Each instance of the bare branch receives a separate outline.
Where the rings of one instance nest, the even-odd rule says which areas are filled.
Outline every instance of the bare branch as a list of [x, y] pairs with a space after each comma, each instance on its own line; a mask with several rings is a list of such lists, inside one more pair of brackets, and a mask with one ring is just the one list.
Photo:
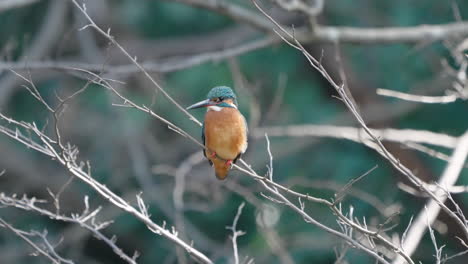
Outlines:
[[414, 102], [432, 104], [443, 104], [455, 102], [456, 100], [461, 98], [459, 96], [455, 94], [443, 96], [431, 96], [415, 95], [396, 91], [384, 89], [379, 88], [378, 90], [377, 88], [377, 94], [379, 95], [396, 98], [407, 101]]
[[269, 165], [267, 166], [268, 170], [268, 174], [267, 174], [270, 181], [273, 181], [273, 156], [270, 147], [270, 142], [267, 134], [265, 132], [265, 137], [267, 144], [267, 150], [269, 157]]
[[231, 230], [232, 234], [231, 238], [233, 247], [234, 257], [235, 261], [234, 262], [235, 264], [239, 264], [239, 258], [237, 242], [237, 238], [245, 234], [245, 232], [243, 231], [237, 230], [237, 223], [241, 215], [243, 207], [244, 207], [245, 203], [243, 201], [240, 206], [238, 208], [237, 213], [233, 221], [233, 222], [232, 226], [226, 227], [226, 229]]
[[121, 249], [120, 249], [112, 239], [107, 237], [99, 230], [108, 225], [108, 222], [100, 223], [96, 223], [95, 218], [100, 208], [89, 213], [89, 204], [87, 201], [87, 197], [85, 197], [85, 211], [80, 215], [74, 215], [70, 217], [49, 211], [36, 205], [40, 201], [35, 198], [28, 198], [24, 196], [20, 199], [12, 196], [8, 196], [3, 193], [0, 193], [0, 203], [4, 206], [15, 207], [24, 210], [33, 211], [54, 220], [72, 223], [76, 224], [91, 232], [98, 239], [104, 242], [119, 256], [128, 263], [133, 264], [137, 264], [134, 258], [129, 256]]
[[452, 211], [441, 201], [439, 199], [436, 194], [430, 191], [421, 179], [420, 179], [409, 169], [403, 164], [391, 153], [387, 149], [376, 135], [369, 128], [361, 115], [357, 110], [357, 108], [350, 99], [343, 88], [343, 85], [339, 85], [329, 74], [320, 61], [315, 58], [307, 51], [296, 37], [285, 29], [261, 8], [255, 0], [252, 0], [255, 6], [280, 29], [281, 32], [276, 33], [287, 43], [292, 47], [300, 51], [307, 59], [310, 65], [315, 69], [335, 88], [345, 105], [368, 135], [372, 138], [372, 147], [380, 154], [389, 161], [392, 166], [405, 176], [414, 185], [421, 189], [431, 197], [450, 217], [454, 219], [461, 228], [466, 238], [468, 239], [468, 230], [463, 220]]
[[0, 2], [0, 12], [3, 12], [11, 9], [20, 8], [29, 5], [33, 4], [40, 1], [41, 0], [4, 0]]
[[[361, 128], [341, 126], [325, 125], [319, 125], [308, 124], [304, 125], [277, 126], [273, 127], [264, 127], [258, 128], [253, 131], [253, 137], [258, 138], [263, 137], [266, 132], [271, 137], [280, 137], [284, 136], [293, 137], [301, 137], [308, 136], [334, 138], [351, 140], [360, 143], [369, 142], [373, 141], [372, 137], [367, 134], [365, 129]], [[385, 129], [369, 129], [373, 134], [382, 141], [386, 141], [404, 143], [410, 142], [415, 143], [421, 143], [448, 148], [455, 148], [457, 143], [457, 138], [449, 135], [424, 130], [402, 129], [395, 129], [387, 128]]]
[[[431, 226], [432, 223], [429, 223], [429, 220], [427, 223], [427, 227], [429, 231], [430, 237], [433, 245], [435, 249], [436, 254], [435, 256], [436, 260], [436, 264], [440, 264], [441, 263], [442, 255], [442, 248], [443, 250], [444, 246], [439, 247], [437, 244], [437, 243], [434, 232]], [[426, 207], [425, 209], [427, 209]]]
[[284, 9], [288, 11], [298, 11], [303, 13], [311, 17], [317, 16], [318, 15], [322, 12], [324, 5], [324, 0], [314, 0], [313, 4], [306, 0], [305, 1], [301, 0], [274, 0], [274, 2], [275, 2]]
[[[362, 44], [395, 43], [419, 43], [426, 41], [442, 40], [452, 36], [464, 36], [468, 35], [468, 22], [458, 22], [438, 25], [423, 25], [408, 27], [397, 27], [363, 28], [339, 26], [335, 26], [315, 25], [312, 31], [309, 27], [299, 28], [295, 28], [295, 38], [303, 43], [313, 43], [317, 42], [336, 43], [358, 43]], [[240, 21], [242, 23], [246, 23], [267, 32], [272, 32], [272, 25], [269, 19], [261, 18], [255, 13], [238, 6], [227, 4], [228, 1], [218, 0], [211, 1], [195, 0], [176, 0], [184, 3], [213, 11]], [[318, 7], [311, 13], [316, 13], [320, 10], [320, 0], [315, 0], [319, 3], [314, 7]], [[278, 24], [289, 32], [293, 32], [293, 29], [282, 25]], [[293, 0], [294, 3], [300, 0]], [[281, 1], [284, 2], [292, 2], [290, 1]]]
[[[185, 160], [182, 162], [175, 172], [175, 181], [173, 193], [173, 198], [175, 213], [175, 225], [178, 229], [181, 237], [187, 240], [187, 236], [185, 230], [185, 226], [183, 214], [184, 212], [184, 196], [186, 180], [186, 176], [195, 165], [200, 163], [204, 157], [199, 150], [191, 155]], [[182, 264], [187, 262], [184, 255], [179, 252], [179, 248], [177, 248], [178, 254], [177, 253], [178, 262]]]
[[370, 44], [385, 43], [385, 44], [394, 43], [418, 43], [424, 41], [430, 41], [446, 39], [451, 36], [462, 36], [468, 34], [468, 22], [459, 22], [454, 23], [435, 25], [424, 25], [409, 27], [393, 27], [371, 28], [336, 27], [330, 26], [322, 26], [315, 28], [315, 36], [310, 36], [308, 40], [306, 36], [297, 35], [297, 39], [301, 41], [304, 39], [306, 43], [313, 40], [323, 42], [330, 42]]
[[[306, 222], [311, 223], [344, 240], [347, 246], [354, 247], [364, 251], [372, 257], [384, 263], [388, 263], [389, 255], [383, 251], [390, 251], [403, 257], [408, 263], [413, 263], [409, 256], [380, 233], [386, 231], [379, 227], [375, 230], [367, 227], [367, 223], [360, 224], [353, 216], [352, 212], [347, 215], [341, 211], [341, 207], [327, 200], [296, 192], [273, 181], [273, 156], [270, 150], [268, 141], [268, 152], [270, 158], [269, 169], [269, 177], [264, 177], [252, 170], [250, 166], [242, 160], [244, 167], [236, 166], [236, 168], [249, 175], [261, 184], [270, 196], [264, 195], [275, 202], [282, 203], [299, 214]], [[114, 205], [135, 216], [143, 222], [154, 232], [165, 236], [192, 254], [197, 250], [183, 241], [183, 230], [169, 230], [156, 224], [150, 219], [145, 202], [141, 196], [137, 196], [138, 206], [133, 207], [122, 198], [116, 195], [105, 186], [92, 179], [90, 169], [86, 173], [77, 161], [77, 149], [70, 145], [62, 145], [60, 140], [52, 140], [42, 133], [38, 133], [38, 128], [33, 124], [15, 121], [11, 126], [17, 126], [30, 131], [38, 137], [38, 142], [18, 135], [15, 130], [5, 129], [1, 132], [27, 145], [32, 145], [38, 150], [54, 158], [68, 170], [91, 186]], [[342, 128], [335, 128], [332, 137], [344, 138], [371, 145], [387, 158], [401, 171], [406, 172], [409, 179], [416, 183], [417, 187], [425, 184], [413, 178], [414, 175], [409, 172], [382, 146], [381, 141], [386, 139], [402, 143], [413, 142], [430, 144], [452, 148], [456, 147], [456, 139], [452, 137], [425, 131], [410, 131], [396, 130], [394, 134], [381, 130], [373, 130], [366, 127], [353, 102], [349, 102], [349, 95], [344, 94], [342, 86], [336, 84], [326, 72], [322, 65], [309, 55], [297, 41], [302, 33], [297, 30], [297, 35], [291, 37], [291, 45], [303, 52], [314, 67], [336, 88], [351, 111], [361, 123], [363, 128], [352, 128], [344, 134], [340, 134]], [[119, 49], [132, 63], [128, 67], [134, 72], [142, 72], [166, 97], [173, 104], [190, 119], [199, 124], [201, 123], [191, 115], [175, 100], [150, 76], [144, 63], [140, 63], [133, 57], [114, 39], [109, 30], [105, 31], [98, 27], [88, 15], [85, 7], [72, 0], [90, 23], [82, 29], [89, 27], [94, 29]], [[171, 129], [202, 147], [202, 144], [172, 122], [155, 113], [148, 107], [136, 104], [117, 91], [104, 79], [97, 74], [88, 69], [77, 69], [76, 65], [66, 70], [76, 70], [92, 76], [90, 81], [107, 88], [122, 100], [121, 106], [134, 108], [150, 115], [162, 121]], [[319, 222], [306, 212], [306, 202], [315, 202], [329, 207], [339, 220], [342, 230], [335, 230]], [[184, 206], [185, 176], [186, 171], [180, 171], [173, 194], [174, 203], [179, 210], [183, 210]], [[252, 49], [257, 48], [263, 45], [267, 46], [281, 40], [281, 36], [262, 39]], [[278, 136], [297, 133], [297, 137], [317, 132], [302, 131], [290, 132], [289, 128], [279, 128]], [[214, 1], [207, 4], [201, 1], [186, 0], [183, 2], [195, 2], [201, 5], [218, 4]], [[183, 60], [180, 65], [184, 67], [190, 67], [190, 60]], [[287, 198], [294, 195], [299, 201], [292, 202]], [[259, 130], [255, 132], [264, 135], [266, 131]], [[376, 249], [379, 243], [383, 245], [383, 249]], [[4, 116], [3, 120], [10, 121]], [[267, 19], [268, 25], [272, 23]], [[327, 136], [331, 133], [328, 129]], [[319, 27], [319, 30], [327, 27]], [[173, 69], [177, 67], [172, 64]], [[226, 6], [221, 5], [221, 9]]]
[[231, 1], [219, 0], [214, 0], [210, 1], [202, 0], [174, 0], [177, 2], [183, 3], [197, 7], [204, 8], [221, 14], [229, 17], [240, 23], [246, 23], [254, 27], [267, 32], [271, 31], [272, 23], [260, 16], [255, 12], [237, 5], [229, 3]]
[[[440, 202], [444, 202], [448, 198], [445, 194], [445, 189], [450, 190], [457, 180], [468, 155], [468, 131], [459, 138], [459, 139], [450, 161], [438, 182], [439, 188], [434, 192]], [[425, 232], [426, 228], [426, 222], [430, 225], [435, 221], [441, 209], [436, 201], [430, 199], [423, 210], [418, 215], [408, 232], [407, 237], [404, 242], [403, 245], [404, 250], [410, 255], [414, 252], [419, 244], [421, 239]], [[403, 259], [399, 258], [393, 264], [399, 264], [403, 263]], [[464, 229], [468, 228], [466, 225]]]
[[[54, 249], [48, 241], [46, 237], [46, 233], [40, 233], [36, 231], [26, 232], [15, 228], [0, 217], [0, 225], [8, 229], [25, 241], [39, 253], [49, 259], [52, 263], [57, 264], [64, 262], [69, 264], [73, 264], [72, 260], [67, 260], [61, 257], [56, 253]], [[33, 237], [38, 235], [44, 242], [45, 248], [38, 245], [28, 237]]]
[[[83, 167], [83, 163], [78, 161], [78, 152], [77, 148], [69, 144], [64, 146], [46, 136], [44, 133], [33, 124], [25, 122], [19, 122], [12, 119], [7, 119], [0, 113], [0, 119], [4, 119], [13, 124], [27, 130], [38, 137], [43, 145], [35, 143], [33, 139], [29, 138], [25, 141], [15, 133], [11, 133], [7, 130], [0, 131], [24, 144], [33, 146], [38, 150], [52, 157], [72, 174], [89, 185], [107, 200], [119, 208], [134, 216], [142, 222], [146, 224], [149, 229], [157, 234], [163, 235], [183, 248], [195, 259], [202, 263], [213, 263], [205, 255], [188, 244], [178, 237], [177, 234], [153, 222], [145, 210], [140, 210], [132, 206], [105, 186], [94, 179], [91, 176]], [[143, 201], [139, 198], [139, 208], [145, 208]]]
[[345, 185], [337, 192], [335, 194], [335, 199], [334, 203], [336, 204], [341, 202], [347, 194], [349, 189], [356, 183], [362, 179], [378, 168], [378, 167], [376, 164], [375, 166], [363, 174], [356, 178], [351, 180]]
[[[66, 11], [69, 4], [67, 1], [61, 0], [54, 0], [49, 2], [49, 6], [41, 26], [30, 46], [26, 49], [18, 60], [23, 64], [27, 64], [27, 62], [37, 60], [43, 58], [53, 48], [55, 43], [61, 35], [61, 33], [65, 26]], [[9, 74], [0, 79], [0, 98], [0, 107], [5, 104], [16, 87], [16, 77], [10, 74]]]
[[201, 126], [201, 123], [183, 107], [166, 92], [159, 84], [144, 68], [141, 64], [137, 62], [137, 58], [130, 55], [115, 39], [110, 33], [110, 28], [106, 31], [99, 27], [94, 21], [87, 13], [85, 5], [81, 5], [75, 0], [71, 0], [75, 6], [79, 9], [89, 22], [89, 24], [81, 29], [83, 30], [88, 27], [92, 27], [100, 34], [107, 39], [121, 51], [151, 82], [165, 97], [181, 111], [190, 118], [189, 119]]
[[[275, 37], [266, 37], [258, 40], [240, 44], [237, 46], [217, 51], [208, 52], [185, 57], [179, 57], [159, 62], [146, 61], [141, 63], [142, 68], [149, 72], [167, 73], [181, 70], [205, 63], [210, 62], [216, 62], [252, 51], [266, 47], [273, 44], [278, 41]], [[97, 63], [86, 63], [71, 61], [48, 61], [50, 60], [38, 61], [31, 60], [26, 63], [21, 61], [19, 62], [6, 62], [0, 61], [0, 72], [4, 70], [14, 70], [21, 71], [28, 70], [32, 71], [51, 70], [59, 70], [70, 71], [77, 68], [97, 73], [99, 72], [117, 74], [134, 74], [142, 71], [135, 64], [119, 65], [104, 65]]]

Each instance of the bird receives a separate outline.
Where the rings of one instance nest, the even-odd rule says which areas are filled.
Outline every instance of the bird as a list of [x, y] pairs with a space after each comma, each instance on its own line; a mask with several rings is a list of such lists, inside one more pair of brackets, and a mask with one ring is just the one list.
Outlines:
[[207, 108], [202, 128], [202, 142], [205, 147], [203, 151], [204, 156], [208, 159], [209, 164], [214, 167], [216, 177], [220, 180], [225, 180], [233, 164], [237, 161], [246, 150], [248, 145], [247, 138], [248, 129], [246, 121], [244, 117], [238, 109], [237, 98], [233, 90], [226, 86], [218, 86], [211, 89], [207, 95], [207, 99], [199, 102], [187, 107], [187, 110], [199, 108]]

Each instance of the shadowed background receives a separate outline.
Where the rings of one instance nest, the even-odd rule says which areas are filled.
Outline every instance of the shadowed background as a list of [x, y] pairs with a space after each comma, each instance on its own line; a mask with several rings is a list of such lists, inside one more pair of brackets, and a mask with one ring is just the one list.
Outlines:
[[[336, 263], [335, 247], [340, 248], [340, 241], [323, 231], [304, 222], [298, 214], [263, 198], [261, 185], [235, 170], [226, 181], [218, 181], [202, 156], [200, 148], [150, 116], [132, 109], [112, 105], [122, 103], [107, 90], [97, 85], [91, 86], [67, 103], [59, 122], [63, 139], [79, 147], [81, 159], [91, 161], [93, 177], [129, 201], [135, 201], [135, 194], [142, 192], [155, 222], [175, 225], [185, 241], [191, 241], [217, 263], [232, 262], [231, 231], [224, 227], [231, 225], [239, 204], [247, 201], [237, 227], [247, 233], [238, 240], [241, 259], [252, 257], [256, 263]], [[110, 28], [111, 32], [127, 51], [145, 65], [170, 95], [183, 106], [202, 100], [213, 86], [226, 85], [235, 88], [241, 112], [247, 117], [251, 134], [245, 158], [258, 173], [266, 174], [269, 160], [263, 132], [270, 127], [306, 124], [357, 125], [332, 88], [309, 64], [301, 53], [280, 42], [237, 50], [244, 45], [260, 41], [267, 35], [249, 24], [234, 20], [217, 12], [191, 6], [189, 1], [95, 1], [86, 1], [89, 14], [104, 29]], [[124, 95], [172, 121], [198, 139], [202, 130], [179, 111], [114, 47], [90, 29], [78, 30], [87, 24], [83, 16], [67, 1], [51, 0], [0, 11], [0, 112], [19, 120], [32, 121], [52, 134], [54, 129], [46, 123], [53, 117], [22, 86], [25, 82], [7, 70], [12, 68], [31, 78], [47, 102], [54, 104], [83, 87], [87, 81], [85, 74], [65, 69], [69, 67], [85, 68], [122, 82], [115, 85]], [[323, 55], [322, 62], [337, 80], [341, 65], [351, 92], [365, 120], [373, 128], [407, 128], [427, 130], [458, 136], [468, 128], [466, 100], [440, 105], [409, 103], [376, 95], [376, 89], [381, 88], [426, 95], [442, 95], [454, 82], [445, 65], [456, 65], [451, 50], [459, 35], [439, 41], [425, 40], [409, 43], [338, 43], [311, 41], [303, 45], [318, 58]], [[348, 182], [377, 165], [377, 169], [353, 187], [342, 206], [353, 205], [357, 218], [365, 217], [369, 224], [385, 222], [388, 217], [399, 211], [390, 221], [398, 233], [403, 233], [411, 216], [416, 215], [427, 199], [401, 191], [396, 184], [407, 181], [375, 152], [363, 145], [340, 139], [276, 136], [270, 137], [274, 165], [274, 179], [284, 185], [315, 196], [330, 198]], [[468, 4], [464, 1], [334, 1], [327, 2], [317, 21], [325, 25], [359, 27], [393, 27], [453, 23], [468, 16]], [[117, 244], [127, 252], [140, 251], [139, 263], [178, 263], [175, 245], [148, 231], [146, 227], [99, 197], [97, 193], [78, 180], [73, 180], [61, 194], [61, 207], [66, 214], [83, 210], [83, 197], [88, 194], [92, 207], [104, 206], [99, 218], [116, 221], [103, 232], [118, 237]], [[47, 189], [57, 193], [72, 176], [54, 162], [0, 134], [0, 171], [6, 170], [0, 181], [0, 192], [50, 199]], [[9, 208], [1, 208], [0, 216], [21, 229], [48, 230], [50, 239], [56, 242], [63, 238], [56, 251], [78, 263], [121, 263], [121, 259], [88, 232], [75, 225], [52, 221], [45, 217]], [[437, 180], [447, 163], [397, 143], [385, 143], [390, 151], [419, 177], [428, 182]], [[0, 258], [2, 263], [47, 263], [46, 259], [30, 256], [31, 249], [13, 234], [2, 228], [0, 232]], [[450, 256], [465, 249], [455, 238], [460, 231], [442, 212], [434, 226], [440, 245], [446, 244], [444, 252]], [[308, 20], [301, 13], [287, 12], [264, 0], [266, 10], [285, 25], [307, 26]], [[425, 263], [434, 263], [432, 244], [427, 234], [413, 257]], [[321, 221], [336, 226], [335, 219], [326, 207], [308, 204], [307, 211]], [[346, 255], [347, 263], [374, 263], [360, 251], [351, 250]], [[468, 202], [466, 194], [453, 196], [463, 210]], [[250, 1], [239, 0], [231, 2], [256, 12]], [[467, 185], [466, 169], [458, 180], [458, 185]], [[462, 256], [448, 263], [466, 263], [468, 257]], [[202, 121], [204, 110], [192, 111]], [[439, 149], [449, 155], [451, 150]]]

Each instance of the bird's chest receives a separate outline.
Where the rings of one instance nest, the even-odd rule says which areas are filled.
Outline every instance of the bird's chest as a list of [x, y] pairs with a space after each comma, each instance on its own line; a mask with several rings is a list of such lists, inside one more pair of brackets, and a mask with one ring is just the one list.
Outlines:
[[205, 118], [205, 133], [206, 141], [205, 143], [209, 150], [214, 151], [220, 156], [227, 159], [233, 159], [241, 152], [246, 140], [245, 125], [243, 118], [239, 112], [235, 109], [226, 108], [219, 111], [208, 111]]

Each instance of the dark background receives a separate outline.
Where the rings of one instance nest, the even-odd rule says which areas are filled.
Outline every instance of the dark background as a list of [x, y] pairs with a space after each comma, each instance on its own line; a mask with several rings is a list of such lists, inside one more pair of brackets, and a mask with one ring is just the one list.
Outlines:
[[[129, 201], [135, 201], [135, 195], [141, 191], [155, 222], [175, 225], [175, 212], [173, 200], [174, 176], [170, 173], [194, 153], [201, 153], [200, 148], [145, 113], [112, 105], [121, 102], [106, 89], [93, 84], [68, 104], [59, 121], [64, 139], [79, 147], [81, 159], [92, 162], [93, 177]], [[199, 64], [179, 70], [152, 71], [152, 75], [183, 107], [202, 100], [213, 86], [226, 85], [235, 88], [242, 113], [247, 117], [252, 134], [260, 127], [306, 124], [357, 125], [330, 85], [311, 67], [301, 53], [282, 42], [226, 59]], [[225, 182], [217, 181], [207, 162], [201, 161], [186, 174], [183, 214], [187, 239], [218, 263], [230, 263], [232, 254], [230, 232], [225, 227], [231, 225], [239, 204], [248, 200], [238, 224], [246, 234], [238, 239], [241, 259], [247, 256], [254, 258], [256, 263], [281, 263], [268, 241], [279, 241], [296, 263], [335, 263], [334, 247], [340, 248], [340, 240], [309, 224], [288, 208], [270, 202], [261, 195], [262, 187], [247, 176], [235, 170]], [[455, 64], [448, 45], [454, 40], [382, 44], [340, 43], [338, 47], [349, 87], [365, 119], [372, 128], [412, 128], [460, 136], [468, 127], [467, 114], [468, 107], [465, 101], [441, 105], [418, 104], [377, 96], [376, 87], [427, 95], [443, 95], [453, 82], [442, 63]], [[86, 1], [89, 13], [103, 29], [111, 28], [111, 34], [141, 62], [167, 63], [202, 53], [220, 51], [260, 38], [263, 34], [248, 26], [211, 11], [169, 1]], [[411, 216], [417, 215], [426, 200], [401, 191], [396, 184], [407, 181], [371, 148], [344, 140], [307, 137], [272, 137], [270, 141], [274, 160], [274, 177], [277, 182], [302, 192], [328, 199], [347, 182], [378, 164], [377, 169], [354, 186], [391, 211], [401, 213], [392, 219], [396, 226], [391, 232], [403, 233]], [[70, 2], [54, 11], [64, 14], [39, 56], [27, 55], [40, 34], [44, 34], [44, 24], [57, 1], [38, 1], [32, 5], [0, 12], [0, 55], [3, 62], [20, 61], [26, 69], [29, 61], [63, 61], [71, 64], [88, 63], [102, 66], [104, 71], [113, 65], [131, 65], [117, 49], [90, 29], [78, 31], [84, 24], [83, 16]], [[329, 0], [318, 18], [320, 24], [362, 27], [398, 27], [456, 22], [455, 5], [463, 19], [468, 16], [468, 1], [369, 1], [343, 1]], [[61, 196], [64, 213], [80, 212], [83, 207], [83, 196], [89, 195], [92, 207], [104, 206], [99, 218], [116, 221], [103, 232], [118, 237], [117, 244], [130, 254], [135, 250], [141, 253], [138, 263], [177, 263], [174, 245], [164, 238], [151, 233], [142, 223], [111, 205], [85, 184], [75, 178]], [[0, 192], [25, 194], [51, 200], [46, 188], [57, 192], [72, 176], [53, 161], [0, 134], [0, 170], [7, 171], [0, 179]], [[54, 221], [31, 212], [2, 207], [0, 216], [21, 229], [48, 230], [51, 241], [63, 240], [56, 248], [62, 255], [79, 263], [121, 263], [120, 259], [106, 245], [78, 226]], [[126, 82], [118, 87], [127, 97], [150, 108], [198, 138], [201, 129], [179, 111], [140, 73], [109, 73], [105, 76]], [[51, 116], [21, 85], [22, 81], [3, 68], [0, 72], [0, 112], [19, 120], [33, 121], [42, 127]], [[46, 100], [57, 104], [56, 95], [66, 96], [81, 88], [86, 82], [82, 75], [65, 70], [45, 68], [26, 71]], [[389, 150], [418, 176], [429, 182], [437, 180], [447, 163], [395, 143], [385, 143]], [[0, 229], [0, 263], [47, 263], [46, 258], [30, 256], [32, 249], [9, 231]], [[455, 237], [460, 233], [443, 212], [438, 219], [441, 233], [435, 232], [440, 244], [445, 244], [444, 252], [449, 255], [465, 250]], [[268, 163], [265, 138], [261, 136], [251, 137], [245, 158], [257, 172], [264, 174]], [[333, 76], [338, 78], [337, 45], [311, 42], [303, 45], [315, 56], [323, 55], [323, 63]], [[343, 203], [343, 208], [352, 205], [358, 218], [366, 217], [368, 223], [382, 223], [388, 218], [367, 202], [350, 194]], [[264, 1], [265, 8], [287, 25], [303, 26], [306, 22], [304, 15], [284, 11]], [[427, 234], [413, 258], [426, 263], [434, 263], [434, 249]], [[314, 218], [336, 227], [335, 217], [323, 206], [308, 204], [306, 209]], [[374, 263], [368, 256], [357, 250], [350, 250], [346, 258], [349, 263]], [[454, 197], [464, 210], [468, 202], [464, 193]], [[251, 1], [239, 0], [232, 2], [255, 11]], [[270, 228], [262, 228], [261, 214], [272, 221]], [[468, 184], [466, 169], [457, 184]], [[467, 257], [462, 256], [448, 263], [466, 263]], [[202, 121], [204, 110], [198, 110], [192, 113]], [[449, 155], [451, 150], [437, 149]]]

